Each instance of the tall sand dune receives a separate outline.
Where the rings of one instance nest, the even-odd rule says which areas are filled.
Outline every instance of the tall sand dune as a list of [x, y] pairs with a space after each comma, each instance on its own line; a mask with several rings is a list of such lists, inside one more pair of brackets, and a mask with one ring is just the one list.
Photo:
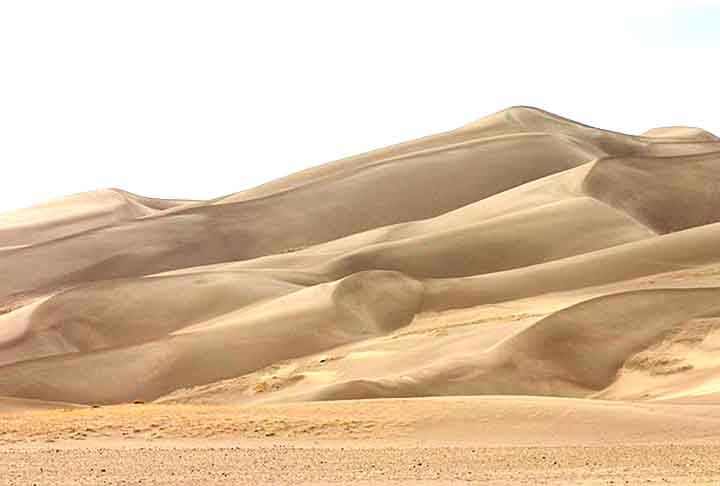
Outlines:
[[[0, 408], [10, 411], [155, 400], [161, 403], [276, 406], [291, 402], [462, 396], [504, 395], [504, 403], [536, 403], [534, 396], [577, 398], [587, 412], [603, 418], [611, 401], [665, 401], [672, 408], [720, 403], [720, 158], [720, 138], [694, 127], [661, 127], [636, 136], [591, 127], [536, 108], [516, 106], [451, 131], [321, 165], [248, 190], [207, 201], [151, 199], [114, 189], [83, 193], [0, 216], [0, 398]], [[566, 400], [547, 407], [568, 408]]]

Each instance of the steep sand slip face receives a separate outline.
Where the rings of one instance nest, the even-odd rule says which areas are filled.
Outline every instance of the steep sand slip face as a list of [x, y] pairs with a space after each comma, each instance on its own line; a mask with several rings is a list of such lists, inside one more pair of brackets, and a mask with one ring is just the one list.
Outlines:
[[[462, 228], [425, 236], [404, 239], [396, 242], [376, 245], [344, 255], [319, 268], [316, 272], [335, 278], [370, 269], [380, 269], [400, 271], [417, 278], [459, 277], [500, 271], [544, 262], [651, 237], [654, 233], [625, 215], [589, 198], [575, 198], [568, 201], [553, 203]], [[576, 234], [578, 238], [568, 239], [567, 234]]]
[[[325, 275], [327, 281], [357, 271], [380, 268], [402, 271], [417, 277], [436, 277], [469, 275], [500, 270], [510, 267], [528, 265], [648, 237], [653, 233], [621, 213], [615, 214], [603, 204], [568, 192], [567, 185], [572, 179], [561, 174], [544, 180], [511, 190], [515, 201], [525, 198], [539, 207], [481, 223], [473, 223], [479, 218], [498, 213], [500, 208], [509, 208], [502, 195], [487, 198], [487, 204], [477, 203], [426, 222], [374, 230], [371, 234], [363, 234], [283, 256], [270, 257], [234, 266], [234, 268], [309, 268], [312, 273]], [[637, 210], [630, 199], [621, 197], [623, 193], [636, 194], [645, 186], [642, 180], [623, 179], [622, 171], [609, 166], [612, 160], [589, 166], [590, 175], [581, 179], [590, 190], [597, 192], [602, 189], [603, 176], [623, 180], [626, 188], [605, 182], [605, 187], [613, 187], [613, 194], [601, 194], [600, 198], [625, 201], [629, 213], [633, 214], [645, 208], [651, 210], [660, 203], [669, 207], [664, 218], [672, 218], [670, 209], [674, 209], [676, 225], [682, 227], [696, 224], [699, 217], [712, 222], [711, 214], [705, 216], [696, 209], [710, 205], [713, 191], [699, 191], [699, 199], [693, 203], [681, 196], [691, 191], [693, 180], [675, 181], [676, 192], [656, 190], [652, 199]], [[343, 248], [359, 248], [366, 247], [335, 258], [328, 268], [311, 268], [319, 262], [330, 260]], [[695, 176], [705, 184], [712, 184], [712, 179]], [[394, 243], [372, 243], [391, 238]], [[557, 197], [556, 203], [540, 204]], [[704, 158], [700, 162], [709, 164], [713, 160]], [[546, 194], [545, 199], [537, 197], [537, 193]], [[518, 242], [509, 247], [507, 241]], [[567, 235], [577, 235], [570, 240]], [[682, 205], [693, 204], [686, 209]]]
[[720, 152], [708, 154], [667, 158], [609, 158], [595, 163], [585, 179], [585, 188], [588, 194], [626, 212], [637, 220], [663, 234], [717, 222], [720, 218], [720, 172], [717, 167], [720, 162]]
[[[465, 228], [469, 230], [484, 222], [494, 219], [556, 203], [565, 202], [571, 203], [572, 199], [587, 197], [583, 190], [583, 181], [588, 171], [592, 168], [593, 161], [574, 168], [529, 182], [432, 218], [382, 227], [305, 248], [297, 248], [292, 251], [211, 268], [220, 271], [250, 269], [308, 268], [319, 265], [352, 252], [367, 249], [375, 244], [398, 242], [402, 240], [421, 237], [427, 237]], [[628, 227], [639, 226], [628, 218], [625, 218]]]
[[550, 292], [565, 291], [573, 289], [621, 282], [627, 280], [720, 262], [720, 224], [711, 224], [674, 233], [569, 258], [512, 270], [463, 278], [429, 280], [425, 282], [426, 290], [424, 304], [428, 309], [450, 309], [512, 300]]
[[485, 349], [472, 345], [472, 336], [466, 337], [460, 346], [451, 342], [439, 358], [429, 363], [413, 363], [400, 373], [331, 384], [298, 399], [353, 399], [367, 397], [387, 398], [435, 395], [491, 394], [573, 396], [588, 396], [609, 386], [614, 382], [621, 366], [631, 357], [655, 345], [674, 332], [687, 320], [697, 316], [716, 316], [720, 310], [720, 289], [674, 289], [625, 293], [594, 299], [560, 311]]
[[[394, 272], [370, 272], [352, 276], [333, 284], [312, 287], [243, 311], [227, 314], [162, 339], [141, 344], [86, 353], [76, 353], [18, 363], [0, 367], [0, 395], [59, 400], [82, 403], [102, 403], [128, 401], [137, 398], [152, 399], [183, 386], [202, 384], [248, 373], [278, 361], [316, 353], [323, 350], [386, 333], [410, 322], [421, 305], [422, 284]], [[114, 376], [112, 382], [107, 379], [109, 372]]]
[[383, 269], [400, 271], [415, 277], [443, 277], [472, 275], [534, 264], [655, 236], [654, 232], [620, 211], [614, 210], [606, 204], [588, 197], [583, 191], [583, 182], [593, 163], [522, 185], [499, 194], [431, 219], [380, 228], [305, 249], [206, 269], [212, 271], [273, 270], [272, 274], [283, 279], [281, 269], [292, 269], [318, 276], [327, 282], [362, 270]]
[[[95, 333], [82, 332], [71, 310], [81, 308], [71, 300], [77, 294], [80, 304], [88, 298], [83, 289], [68, 292], [69, 305], [56, 307], [57, 311], [48, 314], [64, 320], [45, 325], [56, 333], [61, 330], [64, 343], [77, 339], [76, 349], [57, 349], [57, 353], [75, 351], [81, 345], [87, 350], [120, 345], [162, 338], [170, 331], [197, 322], [201, 322], [188, 332], [156, 342], [80, 357], [73, 355], [57, 360], [33, 362], [3, 369], [7, 394], [50, 399], [58, 386], [52, 383], [59, 362], [66, 369], [58, 374], [89, 367], [96, 371], [98, 380], [102, 381], [103, 371], [119, 362], [126, 381], [119, 380], [117, 386], [110, 390], [100, 386], [85, 396], [78, 387], [86, 386], [86, 382], [65, 385], [63, 400], [74, 400], [83, 402], [129, 400], [137, 396], [150, 398], [182, 386], [198, 384], [250, 372], [279, 360], [306, 355], [347, 342], [347, 338], [333, 332], [333, 325], [343, 328], [337, 321], [337, 311], [353, 308], [352, 292], [340, 292], [341, 298], [323, 302], [327, 293], [323, 286], [314, 288], [243, 310], [226, 313], [242, 303], [236, 300], [213, 310], [205, 303], [201, 307], [205, 313], [194, 316], [188, 310], [174, 303], [169, 309], [161, 303], [163, 298], [172, 299], [173, 287], [165, 287], [163, 278], [147, 280], [147, 287], [130, 285], [131, 295], [139, 295], [146, 299], [154, 296], [157, 315], [133, 331], [141, 315], [117, 313], [127, 319], [114, 321], [101, 313], [95, 319], [98, 324], [87, 324]], [[381, 321], [401, 325], [412, 317], [421, 304], [425, 310], [444, 309], [448, 299], [437, 298], [437, 282], [427, 282], [428, 293], [416, 285], [412, 293], [417, 300], [408, 307], [401, 305], [398, 311], [411, 313], [401, 319], [390, 317]], [[524, 381], [534, 379], [528, 370], [520, 370], [517, 388], [510, 380], [499, 389], [488, 381], [487, 387], [475, 390], [468, 385], [467, 391], [474, 393], [539, 393], [547, 384], [541, 381], [535, 383], [538, 388], [526, 391]], [[464, 295], [464, 300], [455, 302], [455, 307], [468, 307], [482, 303], [487, 297], [487, 289], [477, 286], [474, 280], [459, 279], [453, 295]], [[368, 312], [376, 308], [381, 309], [383, 298], [389, 298], [400, 279], [394, 277], [385, 282], [381, 297], [370, 297], [361, 291], [361, 312]], [[440, 373], [438, 380], [442, 381], [445, 373], [476, 367], [473, 361], [466, 363], [461, 359], [451, 360], [448, 370]], [[326, 324], [330, 326], [319, 341], [307, 334], [307, 347], [300, 337]], [[106, 299], [123, 288], [114, 284], [107, 288], [101, 286], [96, 298], [105, 295]], [[343, 312], [340, 322], [367, 322], [351, 312]], [[401, 396], [435, 394], [421, 388], [416, 392], [401, 392]], [[354, 392], [371, 396], [377, 392], [361, 387]], [[587, 394], [586, 387], [560, 394]], [[294, 323], [290, 328], [295, 330], [287, 335], [282, 322]], [[503, 362], [490, 361], [491, 369], [504, 367]], [[258, 355], [245, 357], [243, 349], [253, 349]], [[346, 289], [355, 278], [341, 283], [339, 289]], [[283, 339], [296, 344], [288, 349], [282, 345]], [[202, 290], [198, 288], [194, 298], [205, 298]], [[43, 313], [38, 312], [38, 322], [42, 329]], [[203, 323], [214, 312], [221, 316]], [[471, 290], [460, 291], [463, 284], [471, 285]], [[198, 355], [214, 355], [195, 362]], [[456, 356], [458, 349], [441, 354]], [[497, 382], [503, 382], [502, 373], [497, 373]], [[185, 278], [198, 278], [202, 276], [190, 274]], [[52, 310], [53, 299], [45, 305]], [[218, 292], [224, 287], [219, 286], [214, 289]], [[193, 308], [193, 300], [186, 302]], [[38, 340], [27, 340], [31, 345]], [[367, 281], [363, 276], [358, 282]], [[138, 381], [146, 381], [141, 387]], [[418, 365], [416, 360], [410, 366]]]
[[152, 277], [141, 279], [104, 281], [100, 283], [82, 285], [51, 297], [43, 302], [21, 308], [11, 313], [0, 315], [0, 365], [60, 354], [90, 351], [142, 343], [166, 337], [172, 332], [182, 328], [272, 297], [276, 297], [301, 289], [296, 285], [260, 276], [232, 273], [198, 274], [183, 276]]
[[[357, 380], [382, 379], [389, 376], [408, 376], [409, 372], [432, 363], [440, 363], [453, 357], [464, 358], [481, 352], [533, 325], [545, 317], [597, 297], [642, 289], [686, 289], [715, 287], [720, 285], [720, 272], [715, 265], [701, 267], [612, 284], [532, 297], [525, 299], [436, 312], [430, 311], [419, 314], [409, 326], [384, 337], [362, 341], [314, 355], [277, 364], [247, 375], [200, 387], [177, 391], [162, 399], [169, 402], [215, 404], [298, 400], [338, 382]], [[712, 384], [718, 367], [713, 355], [717, 346], [711, 318], [691, 319], [678, 324], [655, 344], [628, 358], [616, 381], [607, 391], [611, 397], [649, 399], [692, 389], [693, 395]], [[648, 298], [663, 300], [664, 292], [656, 292]], [[259, 394], [254, 387], [263, 383], [263, 391]], [[602, 326], [602, 316], [598, 316], [597, 325]], [[464, 364], [473, 366], [471, 359]]]
[[[576, 396], [590, 396], [612, 384], [607, 396], [648, 399], [680, 391], [678, 381], [687, 389], [707, 386], [720, 369], [717, 360], [709, 359], [714, 347], [714, 318], [700, 317], [704, 325], [692, 332], [695, 315], [707, 316], [716, 312], [717, 289], [682, 288], [620, 293], [583, 302], [583, 298], [570, 294], [565, 298], [538, 297], [518, 306], [516, 310], [503, 306], [483, 312], [482, 308], [459, 313], [455, 321], [442, 319], [442, 314], [419, 316], [413, 325], [387, 337], [358, 343], [216, 384], [177, 392], [162, 400], [166, 402], [209, 403], [286, 401], [467, 394], [518, 394]], [[657, 380], [632, 388], [638, 381], [627, 370], [655, 366]], [[674, 341], [690, 347], [682, 353], [667, 349]], [[666, 360], [669, 352], [676, 353], [672, 361]], [[265, 385], [259, 392], [254, 388], [259, 382]], [[580, 300], [580, 304], [569, 306], [565, 303]]]
[[6, 308], [4, 312], [0, 312], [0, 349], [7, 353], [17, 354], [22, 357], [24, 354], [17, 344], [20, 341], [27, 335], [31, 326], [33, 312], [42, 302], [42, 298], [41, 300], [28, 304], [22, 306]]

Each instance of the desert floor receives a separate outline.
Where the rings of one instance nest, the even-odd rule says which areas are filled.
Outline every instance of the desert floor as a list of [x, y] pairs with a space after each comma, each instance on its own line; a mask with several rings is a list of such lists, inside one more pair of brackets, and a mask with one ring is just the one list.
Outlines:
[[0, 452], [0, 466], [6, 473], [4, 480], [6, 485], [98, 485], [117, 484], [172, 485], [297, 484], [401, 484], [405, 485], [478, 483], [499, 485], [536, 484], [566, 485], [663, 484], [717, 485], [720, 480], [720, 446], [704, 445], [584, 446], [546, 447], [451, 447], [429, 444], [410, 446], [375, 445], [362, 442], [342, 445], [296, 445], [285, 442], [262, 446], [249, 446], [241, 441], [234, 445], [219, 445], [208, 442], [185, 441], [161, 447], [141, 442], [129, 448], [98, 442], [66, 448], [4, 449]]
[[487, 484], [717, 484], [720, 480], [720, 406], [700, 404], [656, 404], [525, 397], [475, 397], [467, 398], [411, 399], [255, 406], [160, 405], [146, 404], [85, 408], [10, 411], [4, 416], [0, 464], [7, 485], [202, 484], [449, 484], [480, 482]]

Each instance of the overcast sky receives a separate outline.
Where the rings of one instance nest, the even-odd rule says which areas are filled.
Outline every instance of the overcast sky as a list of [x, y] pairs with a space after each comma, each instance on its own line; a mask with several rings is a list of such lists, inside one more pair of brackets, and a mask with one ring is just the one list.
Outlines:
[[205, 199], [235, 192], [306, 167], [394, 143], [451, 129], [512, 105], [534, 105], [594, 126], [638, 134], [652, 127], [679, 124], [700, 126], [720, 134], [720, 1], [665, 0], [583, 1], [336, 1], [151, 1], [17, 1], [0, 2], [0, 162], [2, 166], [0, 213], [62, 195], [107, 187], [117, 187], [147, 196]]

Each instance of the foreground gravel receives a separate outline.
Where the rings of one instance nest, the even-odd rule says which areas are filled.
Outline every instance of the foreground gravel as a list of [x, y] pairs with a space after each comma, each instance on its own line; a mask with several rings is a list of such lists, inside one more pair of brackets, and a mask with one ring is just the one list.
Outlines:
[[699, 445], [656, 446], [568, 447], [508, 447], [486, 448], [454, 447], [408, 448], [289, 447], [285, 446], [238, 448], [188, 447], [162, 448], [45, 448], [32, 450], [0, 449], [0, 483], [7, 486], [74, 485], [204, 485], [271, 484], [451, 484], [479, 482], [498, 485], [539, 484], [605, 485], [640, 484], [720, 484], [720, 446]]

